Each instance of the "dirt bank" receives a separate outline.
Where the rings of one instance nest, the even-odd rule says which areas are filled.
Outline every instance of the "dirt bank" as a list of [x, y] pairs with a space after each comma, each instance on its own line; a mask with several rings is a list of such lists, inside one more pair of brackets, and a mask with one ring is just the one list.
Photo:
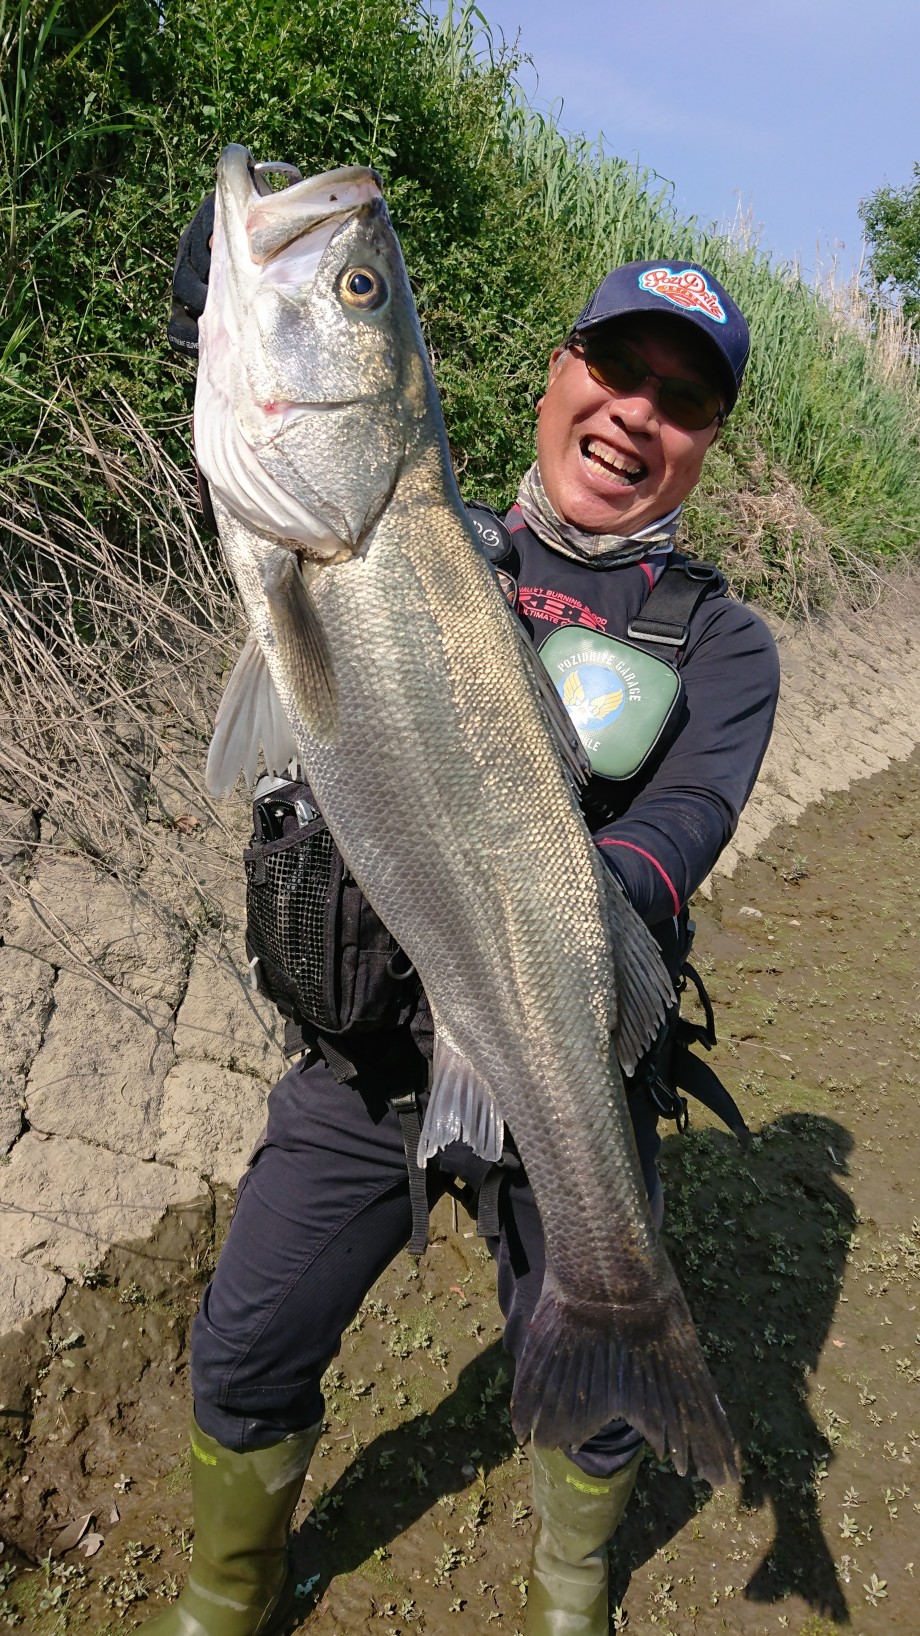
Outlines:
[[[616, 1546], [614, 1626], [650, 1636], [720, 1633], [826, 1635], [848, 1622], [854, 1636], [911, 1636], [916, 1626], [914, 1576], [920, 1493], [920, 1280], [916, 884], [920, 854], [920, 755], [877, 771], [872, 758], [905, 751], [920, 719], [920, 680], [909, 665], [916, 625], [892, 634], [883, 621], [870, 648], [849, 623], [795, 683], [803, 639], [786, 642], [787, 694], [762, 804], [742, 831], [733, 874], [720, 873], [699, 909], [698, 958], [716, 1001], [721, 1038], [716, 1064], [740, 1099], [758, 1138], [748, 1155], [705, 1119], [664, 1143], [668, 1246], [685, 1286], [743, 1454], [741, 1495], [717, 1494], [650, 1459]], [[130, 1631], [174, 1593], [186, 1567], [189, 1516], [186, 1455], [188, 1325], [225, 1222], [229, 1191], [217, 1178], [241, 1138], [231, 1119], [212, 1133], [184, 1170], [179, 1157], [139, 1155], [167, 1100], [161, 1095], [145, 1125], [132, 1113], [133, 1164], [181, 1178], [181, 1196], [131, 1250], [105, 1246], [94, 1215], [94, 1257], [77, 1266], [78, 1212], [31, 1227], [21, 1266], [60, 1285], [0, 1346], [5, 1558], [0, 1614], [31, 1636]], [[508, 1376], [487, 1256], [462, 1216], [455, 1231], [448, 1208], [437, 1217], [434, 1246], [418, 1270], [404, 1257], [372, 1293], [328, 1379], [328, 1423], [298, 1517], [297, 1562], [304, 1592], [301, 1628], [318, 1636], [522, 1629], [530, 1523], [526, 1461], [507, 1426]], [[184, 1086], [201, 1068], [248, 1084], [269, 1073], [266, 1059], [227, 1062], [227, 1036], [208, 1026], [206, 1007], [184, 1034]], [[834, 780], [867, 759], [873, 775], [804, 808], [798, 822], [758, 835], [773, 802], [799, 803], [823, 757]], [[198, 955], [180, 942], [173, 949], [172, 1042]], [[31, 1135], [37, 1156], [64, 1140], [108, 1154], [101, 1110], [78, 1136]], [[95, 1551], [47, 1557], [62, 1525], [85, 1517]], [[200, 945], [224, 960], [214, 925], [204, 925]], [[784, 773], [779, 754], [797, 740], [800, 766]], [[102, 952], [113, 987], [121, 976], [111, 940]], [[199, 841], [169, 832], [188, 857]], [[133, 983], [144, 992], [146, 966], [135, 961]], [[35, 1074], [21, 1067], [27, 1103]]]
[[795, 626], [770, 619], [781, 658], [782, 686], [774, 733], [754, 794], [742, 816], [736, 836], [719, 861], [716, 873], [731, 874], [740, 858], [752, 855], [776, 825], [794, 823], [813, 803], [908, 756], [920, 740], [920, 574], [879, 579], [875, 606], [857, 611], [839, 602], [836, 612], [816, 623]]

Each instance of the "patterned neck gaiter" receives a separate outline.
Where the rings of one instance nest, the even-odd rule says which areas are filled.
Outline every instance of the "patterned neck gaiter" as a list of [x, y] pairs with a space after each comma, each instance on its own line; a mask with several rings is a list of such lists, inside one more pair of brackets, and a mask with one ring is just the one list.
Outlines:
[[627, 566], [653, 554], [666, 554], [672, 550], [681, 515], [681, 506], [631, 536], [594, 533], [582, 530], [560, 519], [545, 493], [536, 461], [521, 481], [517, 497], [517, 503], [528, 526], [545, 544], [571, 558], [592, 563]]

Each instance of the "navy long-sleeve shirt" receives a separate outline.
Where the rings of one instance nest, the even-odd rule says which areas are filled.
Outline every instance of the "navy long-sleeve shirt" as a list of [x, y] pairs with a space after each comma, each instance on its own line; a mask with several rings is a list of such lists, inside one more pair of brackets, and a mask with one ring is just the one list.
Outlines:
[[[706, 597], [693, 614], [687, 643], [676, 659], [687, 697], [673, 739], [650, 769], [624, 788], [594, 776], [585, 797], [586, 817], [605, 858], [619, 876], [635, 908], [650, 926], [657, 927], [676, 916], [709, 872], [736, 829], [740, 813], [755, 783], [771, 734], [779, 689], [779, 664], [774, 641], [763, 619], [748, 607], [723, 594]], [[546, 546], [528, 529], [515, 506], [506, 519], [520, 559], [516, 608], [538, 645], [559, 625], [573, 625], [623, 638], [669, 558], [656, 557], [625, 567], [595, 566], [573, 560]]]

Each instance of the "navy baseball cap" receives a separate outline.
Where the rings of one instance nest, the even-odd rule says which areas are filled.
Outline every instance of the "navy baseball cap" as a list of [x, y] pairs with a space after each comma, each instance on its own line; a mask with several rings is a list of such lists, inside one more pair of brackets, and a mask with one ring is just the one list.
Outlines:
[[727, 394], [727, 411], [735, 404], [750, 350], [749, 328], [743, 314], [722, 286], [707, 270], [696, 264], [681, 261], [659, 260], [630, 263], [613, 269], [598, 286], [572, 327], [572, 336], [587, 334], [612, 320], [637, 313], [666, 313], [691, 325], [710, 342], [718, 360], [719, 377]]

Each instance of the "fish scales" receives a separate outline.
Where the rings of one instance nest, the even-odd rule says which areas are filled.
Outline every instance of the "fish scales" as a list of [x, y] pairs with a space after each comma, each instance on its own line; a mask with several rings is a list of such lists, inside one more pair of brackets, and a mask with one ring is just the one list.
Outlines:
[[[566, 1233], [553, 1228], [570, 1214], [590, 1232], [625, 1156], [633, 1186], [634, 1147], [622, 1096], [610, 1072], [611, 961], [599, 909], [602, 891], [597, 860], [545, 729], [539, 700], [527, 674], [510, 676], [507, 610], [482, 559], [465, 550], [456, 584], [442, 570], [452, 519], [445, 516], [443, 529], [408, 550], [402, 528], [391, 544], [380, 535], [366, 561], [316, 589], [320, 617], [334, 629], [349, 628], [348, 650], [354, 661], [339, 691], [350, 746], [345, 755], [315, 745], [309, 758], [312, 786], [327, 820], [346, 839], [349, 867], [372, 892], [379, 914], [411, 954], [436, 1012], [465, 1056], [481, 1068], [512, 1130], [528, 1154], [528, 1173], [537, 1188], [551, 1259], [558, 1268], [566, 1257]], [[390, 621], [380, 611], [386, 593], [404, 610], [408, 629], [426, 633], [409, 657], [389, 649]], [[601, 1298], [590, 1256], [572, 1257], [571, 1279], [586, 1300]], [[452, 708], [448, 715], [431, 696], [432, 656], [439, 646]], [[618, 1273], [600, 1254], [598, 1263], [609, 1299]], [[434, 572], [430, 584], [419, 578], [419, 562], [430, 550]]]
[[[586, 827], [525, 646], [467, 520], [452, 476], [438, 403], [399, 249], [384, 209], [359, 170], [313, 179], [263, 205], [244, 149], [229, 149], [220, 160], [214, 249], [223, 299], [247, 310], [225, 314], [207, 304], [195, 441], [211, 488], [224, 550], [315, 797], [353, 875], [419, 972], [436, 1020], [435, 1100], [458, 1073], [487, 1090], [512, 1133], [536, 1196], [546, 1238], [547, 1275], [514, 1386], [514, 1427], [544, 1443], [578, 1445], [621, 1414], [685, 1470], [688, 1454], [716, 1482], [734, 1473], [732, 1442], [676, 1278], [654, 1232], [610, 1029], [618, 1014], [617, 970], [629, 990], [649, 936], [612, 885]], [[231, 719], [259, 730], [258, 714], [240, 680], [225, 696], [223, 742]], [[260, 275], [250, 222], [269, 214], [275, 248]], [[383, 287], [382, 318], [355, 319], [351, 305]], [[289, 248], [312, 273], [300, 286], [281, 263]], [[325, 209], [323, 244], [310, 264], [312, 220]], [[246, 316], [257, 356], [246, 371]], [[210, 767], [222, 760], [220, 716]], [[341, 223], [329, 232], [330, 199], [341, 211]], [[234, 782], [239, 761], [215, 780]]]

